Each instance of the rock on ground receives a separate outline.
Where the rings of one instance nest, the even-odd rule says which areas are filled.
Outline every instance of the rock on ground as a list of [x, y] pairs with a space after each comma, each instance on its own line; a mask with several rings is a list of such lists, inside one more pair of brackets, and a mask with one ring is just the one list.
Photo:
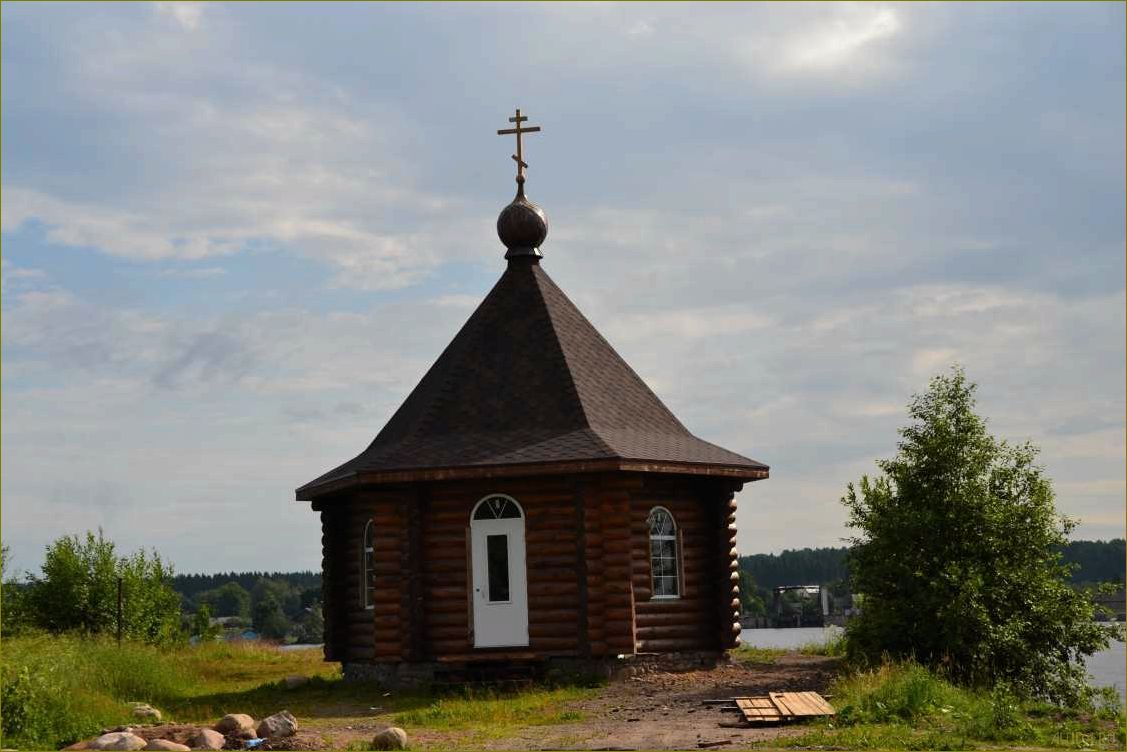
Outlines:
[[406, 748], [408, 739], [406, 732], [402, 729], [397, 727], [389, 727], [376, 734], [371, 743], [370, 749], [375, 750], [401, 750]]
[[188, 745], [181, 744], [163, 739], [153, 739], [142, 749], [147, 750], [170, 752], [187, 752], [191, 749]]
[[88, 743], [88, 748], [95, 750], [141, 750], [146, 744], [145, 739], [129, 732], [113, 732], [99, 736]]
[[189, 743], [192, 749], [201, 749], [220, 750], [225, 746], [226, 740], [223, 734], [209, 728], [202, 728], [193, 736]]
[[133, 716], [140, 719], [150, 720], [156, 723], [160, 723], [162, 718], [161, 712], [157, 709], [145, 703], [134, 703], [132, 713]]
[[240, 732], [244, 732], [249, 731], [252, 735], [248, 738], [254, 738], [255, 722], [254, 718], [246, 714], [236, 713], [226, 715], [217, 722], [214, 726], [214, 730], [222, 734], [235, 736]]
[[257, 728], [257, 735], [262, 738], [269, 739], [284, 737], [294, 735], [298, 728], [296, 719], [287, 709], [261, 720]]

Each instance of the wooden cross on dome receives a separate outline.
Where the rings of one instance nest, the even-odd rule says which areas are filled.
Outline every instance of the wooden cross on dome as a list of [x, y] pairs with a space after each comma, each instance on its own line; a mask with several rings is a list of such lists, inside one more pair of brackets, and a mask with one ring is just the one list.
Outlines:
[[511, 156], [517, 162], [518, 168], [516, 179], [518, 183], [524, 183], [524, 169], [528, 167], [527, 163], [523, 161], [522, 142], [522, 135], [526, 133], [540, 132], [541, 128], [539, 126], [527, 127], [522, 128], [521, 124], [529, 119], [525, 116], [522, 116], [519, 107], [515, 111], [515, 116], [508, 118], [509, 122], [517, 124], [515, 128], [503, 129], [497, 131], [497, 135], [507, 135], [516, 134], [517, 153]]

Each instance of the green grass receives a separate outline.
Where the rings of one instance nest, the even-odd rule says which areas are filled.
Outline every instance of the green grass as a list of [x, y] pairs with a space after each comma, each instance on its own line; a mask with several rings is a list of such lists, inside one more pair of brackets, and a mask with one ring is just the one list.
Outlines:
[[413, 727], [423, 727], [434, 730], [488, 729], [493, 733], [502, 734], [519, 727], [538, 725], [554, 725], [582, 720], [582, 713], [561, 707], [566, 703], [590, 697], [596, 690], [584, 687], [535, 688], [511, 693], [498, 693], [491, 691], [467, 691], [455, 696], [437, 698], [424, 707], [397, 713], [394, 717], [395, 723], [409, 730]]
[[773, 664], [782, 656], [788, 654], [788, 650], [777, 648], [765, 648], [746, 645], [742, 645], [730, 651], [730, 655], [734, 660], [745, 663], [764, 664]]
[[806, 655], [810, 655], [840, 657], [845, 655], [845, 636], [843, 630], [823, 641], [817, 641], [806, 643], [797, 648], [798, 653]]
[[[578, 687], [536, 687], [510, 694], [480, 692], [441, 697], [423, 692], [389, 694], [373, 684], [342, 682], [338, 664], [324, 663], [320, 649], [285, 651], [257, 643], [220, 643], [164, 649], [127, 642], [118, 647], [112, 640], [42, 635], [4, 639], [0, 662], [2, 693], [0, 700], [0, 746], [37, 749], [56, 748], [96, 734], [104, 727], [130, 722], [130, 701], [148, 702], [162, 711], [165, 722], [212, 723], [228, 712], [243, 712], [259, 718], [286, 708], [296, 715], [304, 728], [311, 730], [369, 720], [378, 713], [409, 730], [420, 727], [447, 732], [487, 727], [493, 735], [522, 726], [565, 723], [581, 720], [581, 715], [563, 704], [590, 696], [597, 690]], [[309, 683], [287, 690], [280, 680], [293, 673], [311, 677]]]
[[830, 689], [831, 701], [838, 713], [835, 719], [816, 723], [808, 733], [785, 740], [791, 747], [831, 747], [847, 749], [970, 749], [982, 746], [1012, 745], [1045, 747], [1122, 749], [1124, 741], [1123, 711], [1119, 698], [1105, 695], [1101, 701], [1086, 709], [1063, 709], [1037, 702], [1021, 701], [1000, 687], [991, 692], [957, 687], [927, 669], [913, 663], [888, 663], [876, 669], [847, 673], [838, 678]]

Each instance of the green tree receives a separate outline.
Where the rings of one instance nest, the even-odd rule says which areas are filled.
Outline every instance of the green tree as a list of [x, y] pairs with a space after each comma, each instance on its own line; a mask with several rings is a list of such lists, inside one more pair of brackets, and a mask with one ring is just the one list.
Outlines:
[[310, 644], [322, 643], [324, 639], [324, 624], [322, 606], [321, 601], [316, 601], [308, 608], [297, 623], [296, 636], [298, 642]]
[[1091, 597], [1069, 587], [1070, 567], [1062, 561], [1060, 552], [1075, 522], [1056, 513], [1051, 482], [1036, 461], [1038, 450], [1029, 443], [1013, 446], [988, 434], [985, 420], [975, 413], [975, 388], [959, 366], [947, 374], [932, 378], [928, 392], [914, 396], [909, 405], [910, 424], [901, 430], [897, 456], [877, 463], [882, 475], [862, 478], [857, 489], [850, 483], [843, 501], [857, 536], [851, 539], [850, 568], [854, 591], [865, 594], [862, 615], [847, 626], [847, 648], [851, 656], [873, 660], [884, 654], [915, 659], [946, 671], [955, 680], [978, 686], [1010, 685], [1020, 693], [1073, 703], [1087, 690], [1082, 659], [1107, 646], [1115, 631], [1094, 624]]
[[249, 592], [236, 582], [231, 581], [218, 588], [201, 593], [197, 599], [200, 604], [207, 604], [216, 616], [237, 616], [243, 618], [249, 618], [251, 610], [251, 597]]
[[211, 614], [209, 606], [205, 603], [200, 606], [192, 617], [191, 628], [191, 633], [200, 638], [201, 642], [209, 642], [215, 640], [221, 632], [221, 626], [211, 624]]
[[26, 594], [30, 617], [36, 626], [54, 632], [75, 630], [90, 633], [115, 633], [117, 629], [117, 594], [119, 577], [122, 584], [122, 633], [125, 637], [156, 643], [170, 642], [180, 636], [180, 598], [167, 584], [172, 572], [155, 551], [150, 554], [141, 549], [129, 556], [117, 557], [114, 544], [99, 530], [97, 537], [89, 531], [83, 540], [76, 536], [64, 536], [48, 546], [41, 576], [32, 575]]
[[740, 568], [739, 573], [739, 596], [741, 611], [744, 614], [760, 616], [766, 613], [765, 605], [754, 578], [748, 570]]
[[275, 639], [282, 639], [290, 629], [290, 624], [277, 600], [271, 595], [267, 595], [255, 603], [252, 613], [253, 627], [260, 636]]
[[0, 548], [0, 634], [11, 636], [20, 632], [30, 626], [27, 610], [25, 587], [14, 578], [9, 571], [11, 559], [10, 548], [3, 544]]

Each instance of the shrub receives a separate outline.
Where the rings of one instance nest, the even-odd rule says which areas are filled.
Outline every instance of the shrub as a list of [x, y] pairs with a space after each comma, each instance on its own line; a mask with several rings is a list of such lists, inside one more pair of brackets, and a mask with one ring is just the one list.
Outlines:
[[927, 393], [915, 396], [908, 407], [913, 423], [902, 429], [897, 456], [877, 463], [883, 475], [849, 486], [843, 501], [849, 511], [849, 525], [861, 533], [852, 542], [849, 560], [854, 590], [864, 594], [863, 612], [846, 627], [849, 656], [873, 663], [886, 654], [896, 658], [913, 658], [963, 683], [984, 688], [1003, 681], [1021, 696], [1041, 696], [1062, 704], [1076, 704], [1087, 690], [1082, 660], [1105, 646], [1122, 631], [1094, 624], [1092, 597], [1069, 586], [1071, 567], [1062, 562], [1061, 551], [1075, 523], [1055, 512], [1053, 486], [1036, 461], [1037, 449], [1029, 444], [1012, 446], [988, 434], [985, 420], [975, 413], [974, 386], [957, 367], [950, 375], [934, 377]]
[[[36, 627], [55, 633], [77, 631], [89, 634], [115, 634], [120, 626], [122, 636], [157, 644], [166, 644], [181, 639], [180, 618], [180, 598], [167, 584], [173, 572], [154, 550], [151, 554], [140, 550], [128, 556], [117, 557], [114, 543], [99, 530], [97, 537], [89, 531], [83, 540], [76, 536], [64, 536], [48, 546], [41, 575], [32, 577], [25, 594], [28, 620]], [[123, 592], [121, 625], [118, 624], [117, 601], [119, 580]]]

